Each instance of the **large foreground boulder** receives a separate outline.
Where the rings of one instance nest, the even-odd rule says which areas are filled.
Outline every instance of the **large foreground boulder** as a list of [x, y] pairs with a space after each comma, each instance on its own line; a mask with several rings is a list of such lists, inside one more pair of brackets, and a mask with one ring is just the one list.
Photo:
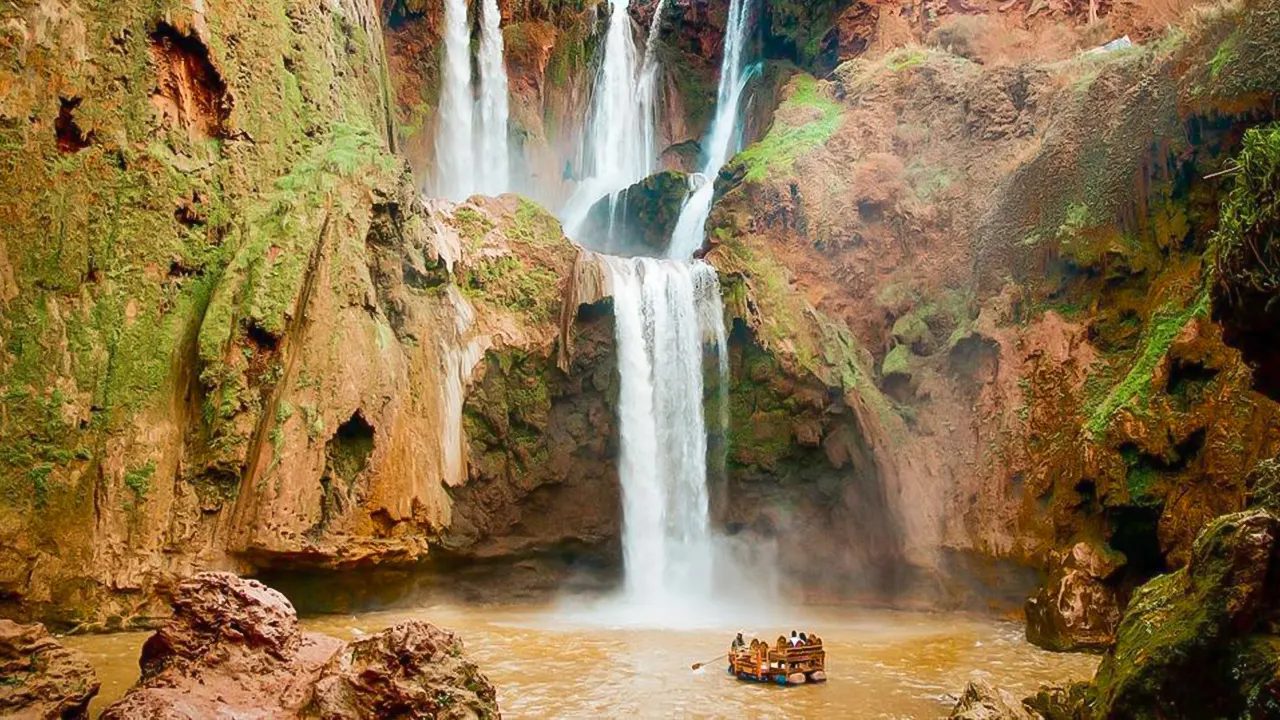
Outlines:
[[496, 691], [474, 664], [465, 657], [460, 639], [452, 632], [418, 621], [410, 621], [345, 646], [327, 662], [315, 684], [306, 715], [324, 718], [423, 717], [440, 718], [497, 718]]
[[[1092, 682], [1044, 688], [1017, 704], [1008, 695], [982, 683], [971, 683], [953, 712], [952, 718], [1019, 718], [1021, 711], [1046, 720], [1197, 720], [1201, 718], [1280, 718], [1280, 518], [1269, 508], [1258, 508], [1220, 517], [1208, 524], [1194, 542], [1187, 567], [1149, 581], [1135, 592], [1120, 623], [1114, 647], [1106, 653]], [[1094, 578], [1107, 570], [1095, 567]]]
[[1280, 637], [1274, 634], [1280, 612], [1280, 568], [1276, 568], [1280, 520], [1268, 510], [1256, 509], [1217, 518], [1196, 539], [1188, 567], [1155, 579], [1138, 589], [1129, 605], [1119, 629], [1116, 647], [1104, 657], [1093, 683], [1099, 717], [1150, 718], [1280, 717]]
[[88, 702], [98, 693], [100, 685], [91, 665], [80, 652], [63, 647], [41, 624], [22, 625], [6, 619], [0, 619], [0, 717], [15, 718], [74, 720], [87, 717]]
[[398, 718], [402, 717], [497, 718], [496, 694], [491, 684], [465, 656], [460, 640], [453, 634], [422, 622], [405, 623], [348, 645], [333, 637], [300, 631], [295, 610], [286, 597], [260, 583], [225, 573], [203, 573], [181, 584], [175, 592], [172, 618], [143, 645], [140, 677], [138, 685], [102, 715], [107, 720], [169, 720], [177, 718]]

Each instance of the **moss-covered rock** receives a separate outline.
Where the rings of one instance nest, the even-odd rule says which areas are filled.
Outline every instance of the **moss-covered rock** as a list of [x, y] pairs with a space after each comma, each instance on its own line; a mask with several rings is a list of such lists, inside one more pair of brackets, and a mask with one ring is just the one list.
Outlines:
[[616, 195], [604, 197], [591, 208], [581, 234], [591, 246], [614, 254], [629, 255], [665, 256], [686, 198], [690, 191], [690, 177], [681, 171], [669, 170], [649, 176], [625, 189]]
[[1267, 717], [1279, 710], [1274, 693], [1280, 671], [1270, 624], [1280, 610], [1280, 585], [1274, 575], [1280, 520], [1265, 510], [1252, 510], [1216, 519], [1198, 536], [1187, 568], [1157, 578], [1135, 591], [1120, 626], [1115, 648], [1104, 658], [1094, 682], [1099, 717], [1159, 718], [1164, 717]]

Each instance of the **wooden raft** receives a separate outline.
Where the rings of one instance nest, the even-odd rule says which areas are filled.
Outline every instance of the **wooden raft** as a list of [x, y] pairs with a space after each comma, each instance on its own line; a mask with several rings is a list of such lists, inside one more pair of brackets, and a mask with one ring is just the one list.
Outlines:
[[785, 637], [780, 637], [776, 646], [771, 648], [765, 641], [753, 640], [750, 646], [730, 651], [728, 672], [739, 680], [772, 683], [784, 686], [826, 681], [825, 652], [821, 639], [812, 636], [807, 644], [792, 647]]

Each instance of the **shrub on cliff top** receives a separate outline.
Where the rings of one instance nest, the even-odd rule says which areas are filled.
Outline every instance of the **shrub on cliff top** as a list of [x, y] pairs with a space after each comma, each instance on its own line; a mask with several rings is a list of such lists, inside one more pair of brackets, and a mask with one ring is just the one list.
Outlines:
[[1253, 129], [1245, 135], [1243, 148], [1235, 161], [1236, 172], [1235, 185], [1222, 205], [1219, 228], [1213, 239], [1210, 251], [1217, 280], [1227, 286], [1263, 293], [1280, 292], [1280, 137], [1280, 123]]

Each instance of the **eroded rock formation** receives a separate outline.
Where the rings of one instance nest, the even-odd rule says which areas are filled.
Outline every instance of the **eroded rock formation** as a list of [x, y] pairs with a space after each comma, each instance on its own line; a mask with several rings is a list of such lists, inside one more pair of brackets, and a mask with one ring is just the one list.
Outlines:
[[950, 717], [1041, 718], [1052, 720], [1088, 720], [1092, 718], [1132, 718], [1275, 717], [1280, 711], [1280, 660], [1273, 631], [1280, 605], [1280, 587], [1276, 575], [1280, 520], [1268, 509], [1256, 508], [1214, 519], [1196, 538], [1186, 567], [1158, 577], [1137, 589], [1124, 613], [1114, 647], [1107, 651], [1092, 682], [1065, 686], [1047, 686], [1019, 703], [985, 682], [971, 683]]
[[[1276, 81], [1239, 59], [1239, 47], [1266, 54], [1279, 25], [1271, 4], [1255, 3], [1195, 22], [1179, 44], [1150, 45], [1122, 54], [1095, 53], [1068, 65], [976, 63], [933, 48], [908, 48], [843, 64], [828, 82], [794, 78], [766, 136], [731, 163], [720, 177], [707, 257], [729, 278], [742, 278], [732, 309], [785, 375], [811, 379], [854, 411], [900, 543], [895, 572], [935, 577], [929, 592], [943, 602], [968, 602], [973, 586], [1006, 586], [1013, 598], [1035, 581], [1009, 566], [1037, 567], [1053, 576], [1032, 606], [1039, 638], [1058, 648], [1105, 647], [1131, 589], [1155, 574], [1185, 564], [1195, 535], [1212, 517], [1244, 507], [1246, 470], [1277, 449], [1277, 406], [1256, 384], [1266, 373], [1265, 353], [1240, 349], [1210, 307], [1215, 274], [1200, 263], [1231, 185], [1209, 176], [1239, 150], [1244, 131], [1268, 119]], [[1063, 554], [1082, 543], [1122, 562], [1104, 572], [1066, 567]], [[807, 433], [784, 426], [783, 452], [799, 452]]]
[[451, 718], [499, 718], [494, 687], [465, 656], [461, 642], [454, 634], [420, 621], [405, 622], [366, 638], [344, 644], [335, 638], [300, 631], [293, 607], [283, 595], [255, 581], [224, 573], [202, 573], [180, 584], [174, 592], [173, 615], [144, 645], [140, 662], [142, 674], [137, 685], [104, 712], [103, 719], [123, 719], [190, 717], [356, 718], [428, 717]]
[[[13, 171], [0, 178], [0, 445], [0, 612], [98, 629], [157, 624], [168, 611], [165, 589], [202, 568], [285, 573], [440, 572], [513, 564], [548, 588], [576, 567], [618, 568], [616, 374], [608, 291], [544, 209], [511, 196], [452, 205], [421, 200], [399, 151], [422, 177], [430, 165], [440, 6], [436, 0], [349, 0], [303, 5], [267, 0], [258, 15], [229, 0], [195, 3], [160, 15], [136, 2], [95, 8], [57, 0], [8, 6], [0, 26], [0, 161]], [[1199, 529], [1267, 488], [1244, 473], [1280, 446], [1275, 385], [1275, 284], [1242, 249], [1258, 248], [1267, 267], [1275, 252], [1251, 226], [1206, 257], [1233, 186], [1263, 197], [1267, 172], [1210, 177], [1241, 150], [1244, 131], [1274, 118], [1279, 20], [1273, 3], [1257, 0], [1184, 15], [1181, 4], [1087, 4], [929, 2], [767, 2], [760, 7], [762, 76], [752, 91], [745, 136], [758, 141], [722, 172], [706, 251], [721, 273], [732, 326], [728, 425], [713, 436], [713, 514], [730, 536], [774, 547], [797, 584], [823, 594], [976, 605], [1029, 606], [1033, 639], [1059, 649], [1108, 646], [1133, 590], [1154, 575], [1188, 564]], [[532, 194], [552, 205], [569, 193], [601, 16], [596, 5], [503, 2], [515, 128]], [[679, 2], [661, 22], [663, 166], [691, 170], [709, 117], [724, 2]], [[652, 180], [663, 192], [651, 239], [665, 237], [679, 171]], [[1079, 54], [1121, 33], [1140, 43], [1128, 51]], [[644, 34], [656, 3], [635, 3], [636, 34]], [[831, 539], [822, 555], [801, 541], [810, 533]]]
[[10, 718], [29, 718], [43, 720], [78, 720], [88, 717], [88, 703], [98, 692], [100, 684], [90, 663], [80, 652], [62, 647], [41, 624], [21, 625], [6, 619], [0, 619], [0, 699], [0, 715]]
[[[157, 17], [128, 2], [90, 13], [54, 4], [24, 5], [7, 16], [0, 52], [14, 79], [0, 101], [1, 154], [14, 171], [0, 180], [0, 302], [4, 303], [0, 478], [0, 612], [97, 629], [154, 625], [169, 612], [163, 589], [201, 569], [328, 570], [417, 565], [452, 524], [450, 491], [475, 476], [518, 476], [492, 464], [483, 444], [507, 443], [507, 427], [476, 441], [473, 463], [462, 409], [487, 360], [525, 356], [532, 373], [557, 366], [561, 353], [562, 305], [577, 253], [546, 210], [513, 197], [467, 205], [424, 204], [395, 148], [379, 17], [371, 3], [351, 0], [280, 10], [271, 23], [219, 3]], [[562, 424], [598, 457], [579, 462], [571, 448], [555, 447], [559, 462], [540, 470], [547, 481], [583, 489], [598, 520], [596, 530], [552, 519], [528, 543], [553, 545], [565, 536], [607, 543], [616, 508], [600, 499], [611, 486], [603, 458], [610, 444], [599, 397], [563, 412]], [[481, 511], [463, 502], [458, 537], [487, 522]], [[541, 419], [525, 417], [517, 432], [548, 448]], [[530, 485], [493, 512], [514, 516]], [[514, 524], [492, 523], [500, 535]]]

